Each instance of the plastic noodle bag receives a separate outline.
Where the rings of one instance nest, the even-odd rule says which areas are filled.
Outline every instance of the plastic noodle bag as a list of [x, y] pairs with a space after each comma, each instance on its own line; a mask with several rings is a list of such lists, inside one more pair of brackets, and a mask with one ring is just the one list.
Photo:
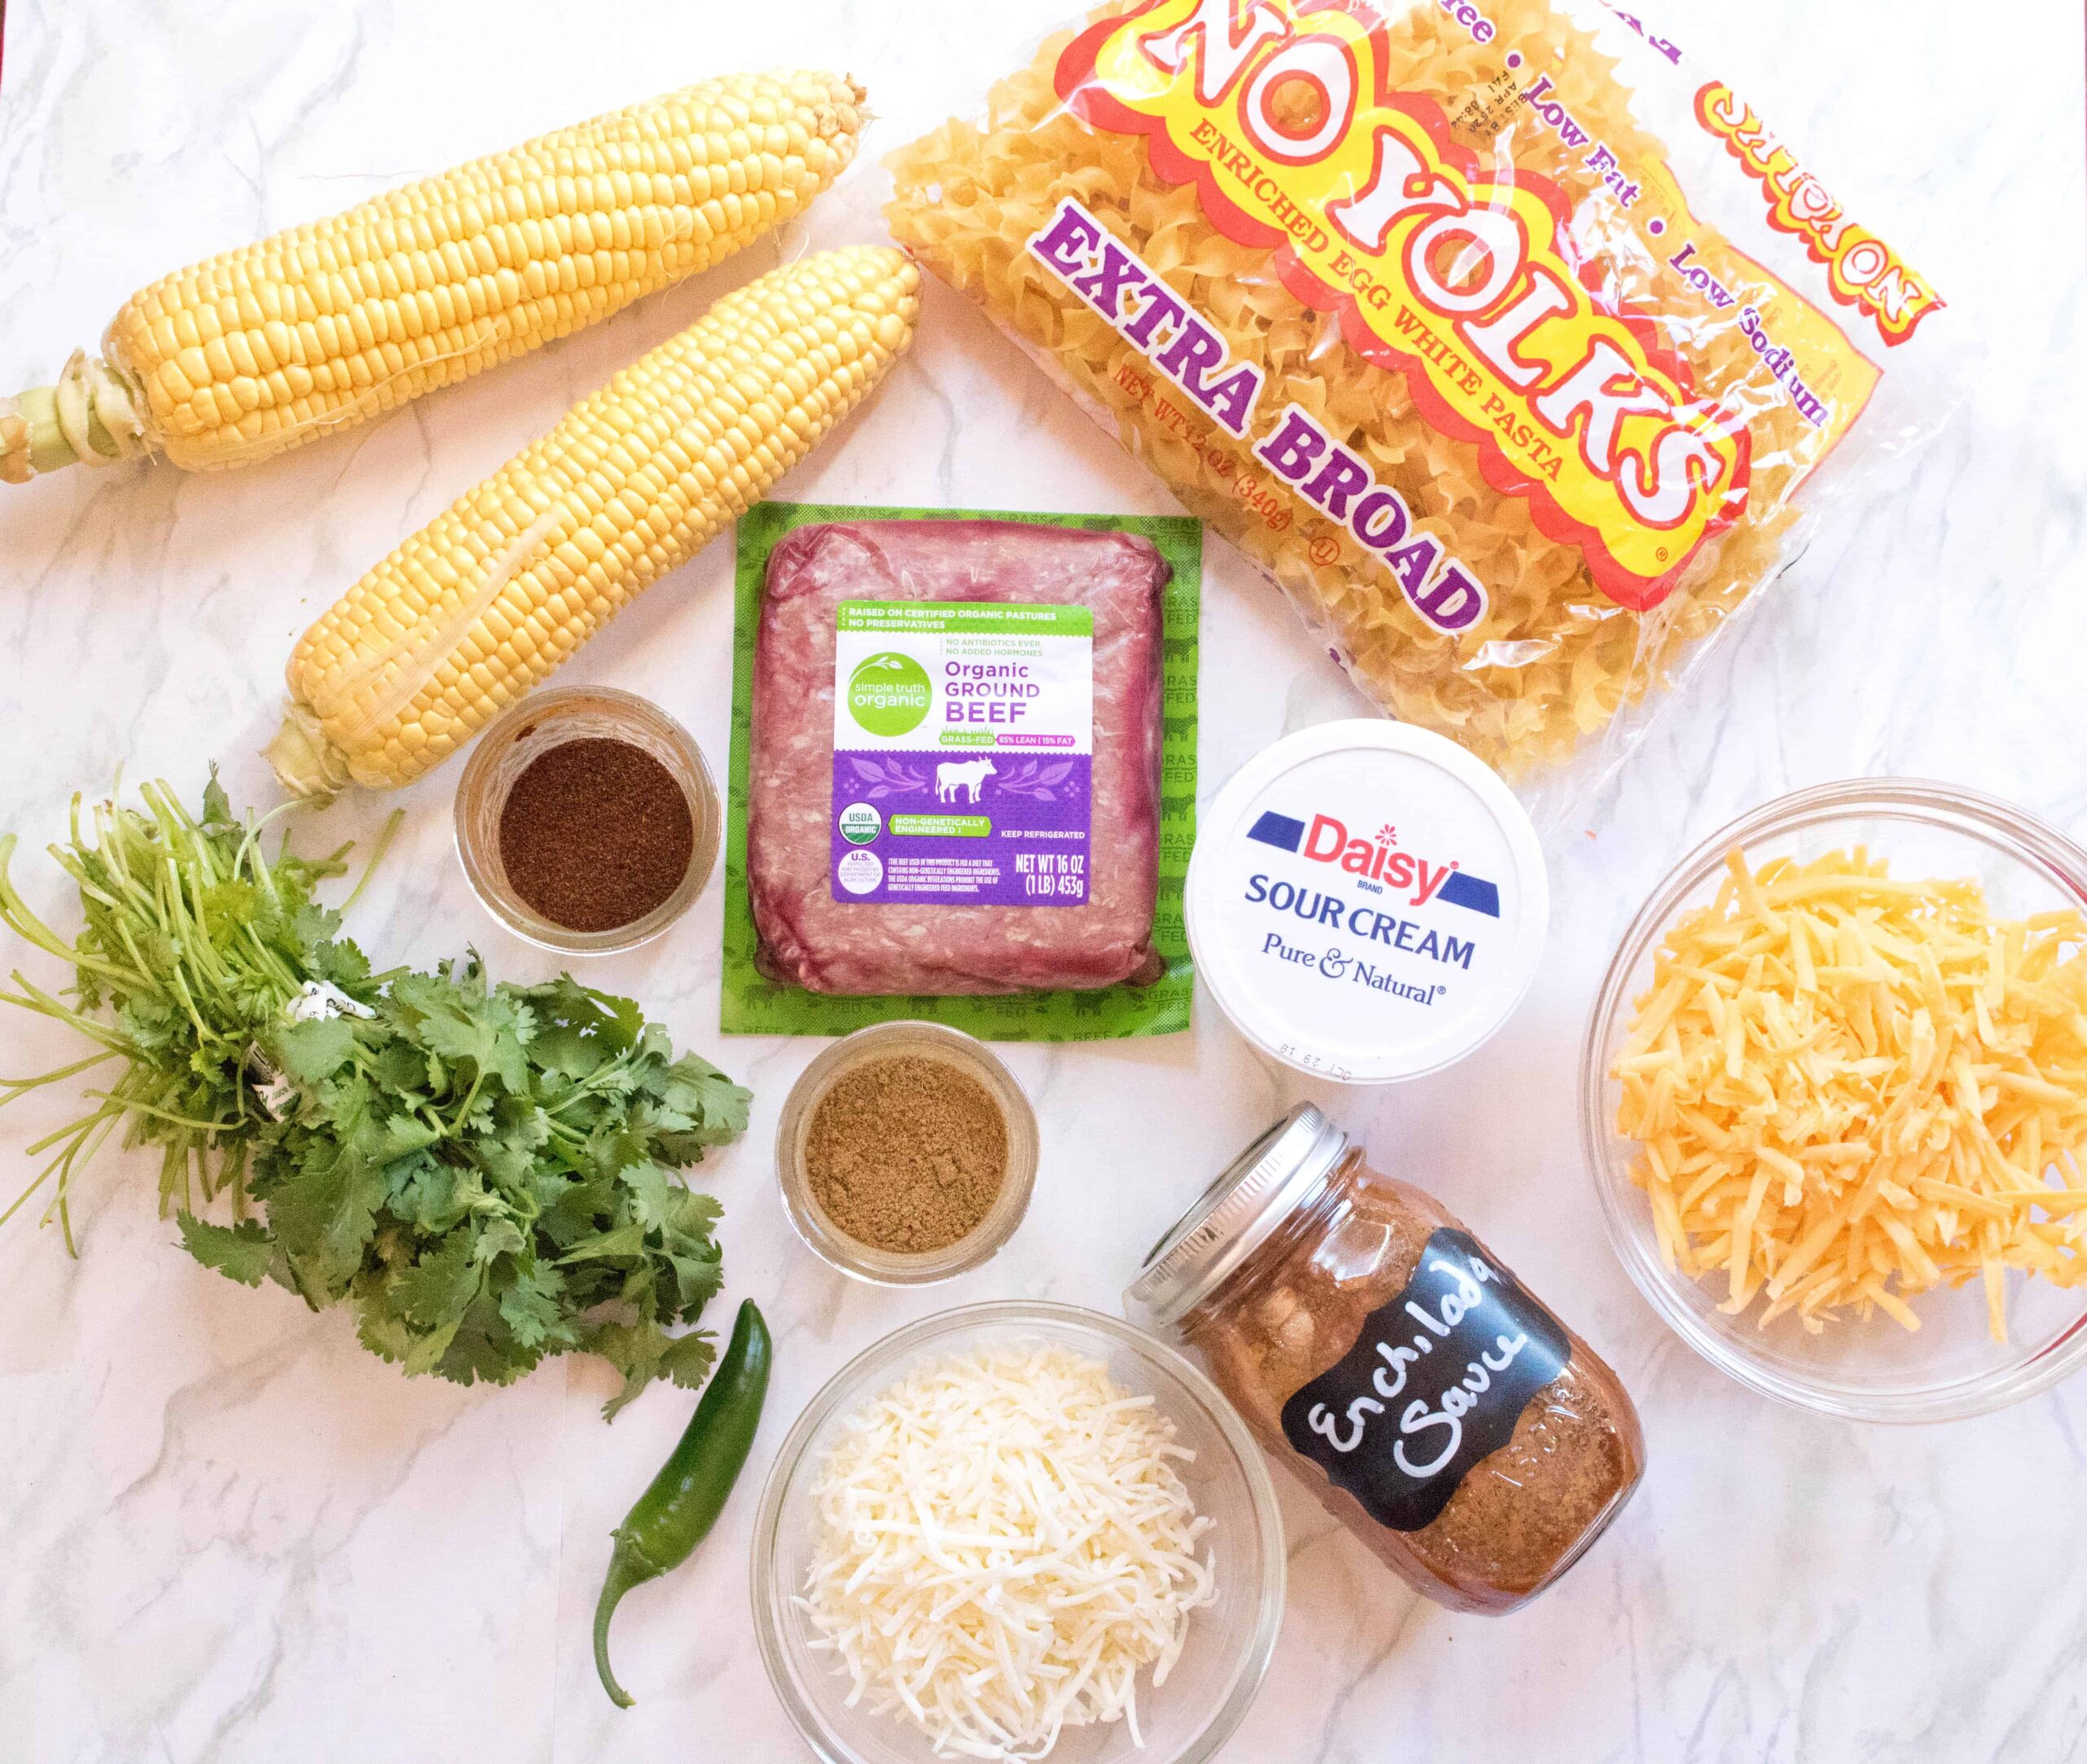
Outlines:
[[978, 303], [1204, 520], [1271, 575], [1384, 710], [1460, 740], [1543, 805], [1569, 799], [1644, 719], [1629, 716], [1794, 556], [1802, 521], [1939, 426], [1969, 364], [1932, 285], [1842, 209], [1744, 102], [1635, 20], [1589, 0], [1120, 0], [1057, 36], [991, 92], [982, 121], [953, 121], [892, 156], [891, 229], [938, 276]]

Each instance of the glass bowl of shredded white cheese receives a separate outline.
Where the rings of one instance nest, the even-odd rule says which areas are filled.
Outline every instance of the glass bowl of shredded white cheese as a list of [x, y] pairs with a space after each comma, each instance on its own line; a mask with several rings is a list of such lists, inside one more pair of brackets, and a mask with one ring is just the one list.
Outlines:
[[1266, 1669], [1282, 1614], [1286, 1566], [1280, 1519], [1265, 1461], [1232, 1408], [1203, 1375], [1161, 1343], [1108, 1316], [1068, 1306], [1017, 1302], [981, 1304], [930, 1318], [889, 1336], [848, 1365], [808, 1405], [781, 1449], [756, 1519], [752, 1590], [757, 1637], [777, 1694], [805, 1740], [827, 1764], [920, 1764], [935, 1758], [1052, 1759], [1055, 1764], [1185, 1764], [1211, 1757], [1242, 1719]]

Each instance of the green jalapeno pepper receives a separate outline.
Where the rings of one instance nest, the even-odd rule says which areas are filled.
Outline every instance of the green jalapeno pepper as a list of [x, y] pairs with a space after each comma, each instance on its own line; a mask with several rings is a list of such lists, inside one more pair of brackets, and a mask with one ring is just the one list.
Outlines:
[[741, 1305], [727, 1346], [677, 1445], [614, 1534], [615, 1549], [594, 1617], [593, 1645], [599, 1678], [617, 1706], [629, 1709], [634, 1700], [617, 1684], [608, 1660], [607, 1634], [612, 1613], [624, 1593], [679, 1566], [712, 1528], [749, 1453], [764, 1402], [772, 1359], [772, 1341], [761, 1314], [750, 1299]]

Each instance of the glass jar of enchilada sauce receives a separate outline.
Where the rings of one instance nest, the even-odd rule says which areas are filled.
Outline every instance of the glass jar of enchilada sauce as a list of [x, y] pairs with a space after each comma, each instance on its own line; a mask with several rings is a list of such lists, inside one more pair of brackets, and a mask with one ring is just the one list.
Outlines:
[[1644, 1440], [1634, 1407], [1613, 1371], [1447, 1211], [1425, 1193], [1373, 1170], [1345, 1133], [1308, 1105], [1275, 1127], [1227, 1170], [1149, 1255], [1128, 1299], [1196, 1349], [1262, 1443], [1306, 1479], [1323, 1505], [1417, 1590], [1451, 1608], [1496, 1615], [1516, 1608], [1550, 1586], [1596, 1539], [1630, 1498], [1643, 1473]]

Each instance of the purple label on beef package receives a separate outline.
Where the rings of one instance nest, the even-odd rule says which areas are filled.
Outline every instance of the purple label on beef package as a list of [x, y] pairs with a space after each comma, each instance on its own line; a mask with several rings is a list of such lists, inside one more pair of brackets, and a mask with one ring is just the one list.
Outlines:
[[832, 897], [841, 902], [1072, 906], [1088, 900], [1092, 792], [1092, 610], [1080, 606], [849, 601], [837, 610], [832, 831]]

